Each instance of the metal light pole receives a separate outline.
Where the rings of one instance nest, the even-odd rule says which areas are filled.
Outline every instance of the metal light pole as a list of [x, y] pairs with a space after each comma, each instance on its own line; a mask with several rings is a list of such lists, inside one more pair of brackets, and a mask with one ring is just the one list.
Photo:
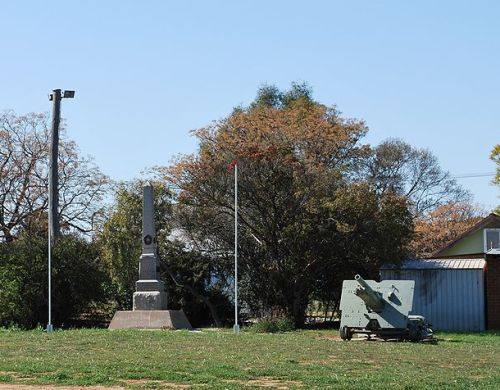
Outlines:
[[234, 333], [239, 333], [240, 329], [238, 322], [238, 260], [238, 222], [238, 184], [237, 180], [238, 172], [238, 165], [239, 164], [235, 163], [234, 168], [234, 179], [235, 193], [234, 200], [235, 204], [234, 208], [235, 212], [234, 229], [235, 234], [234, 239], [235, 239], [234, 248], [234, 288], [235, 298], [234, 296], [235, 311], [234, 315], [235, 317], [234, 328]]
[[61, 98], [74, 98], [75, 92], [67, 90], [62, 92], [60, 89], [55, 89], [49, 95], [49, 100], [53, 102], [51, 139], [49, 157], [49, 184], [48, 215], [49, 232], [48, 230], [48, 317], [47, 332], [53, 332], [52, 317], [51, 282], [51, 249], [55, 241], [60, 235], [60, 228], [58, 214], [58, 156], [60, 113]]

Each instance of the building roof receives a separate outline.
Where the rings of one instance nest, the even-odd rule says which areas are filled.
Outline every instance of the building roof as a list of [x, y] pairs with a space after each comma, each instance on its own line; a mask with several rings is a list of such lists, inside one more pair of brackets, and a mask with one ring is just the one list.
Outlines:
[[493, 248], [489, 250], [485, 253], [488, 255], [500, 255], [500, 249], [498, 248]]
[[473, 226], [465, 232], [460, 235], [454, 240], [449, 243], [444, 247], [434, 254], [434, 256], [439, 257], [444, 252], [455, 245], [455, 244], [461, 240], [465, 237], [472, 234], [490, 224], [491, 223], [496, 223], [500, 224], [500, 216], [494, 213], [491, 213], [486, 217]]
[[484, 259], [475, 258], [469, 259], [457, 258], [455, 259], [428, 259], [424, 260], [414, 259], [405, 261], [399, 266], [388, 264], [382, 265], [381, 270], [399, 269], [403, 270], [438, 269], [484, 269], [486, 263]]

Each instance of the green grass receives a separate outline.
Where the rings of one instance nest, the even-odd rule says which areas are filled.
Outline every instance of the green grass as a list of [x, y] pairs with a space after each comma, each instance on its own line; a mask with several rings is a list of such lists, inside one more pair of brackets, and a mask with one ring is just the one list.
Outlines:
[[204, 331], [200, 333], [181, 331], [135, 331], [81, 330], [59, 331], [49, 334], [39, 331], [5, 331], [0, 331], [0, 383], [10, 383], [70, 385], [119, 385], [129, 388], [171, 388], [175, 385], [188, 385], [192, 388], [228, 389], [257, 388], [264, 384], [285, 388], [317, 389], [340, 388], [372, 389], [465, 388], [483, 388], [500, 389], [500, 334], [437, 334], [440, 340], [437, 345], [405, 343], [356, 341], [344, 342], [332, 339], [337, 336], [337, 331], [302, 331], [273, 334], [260, 334], [245, 332], [235, 335], [229, 331]]

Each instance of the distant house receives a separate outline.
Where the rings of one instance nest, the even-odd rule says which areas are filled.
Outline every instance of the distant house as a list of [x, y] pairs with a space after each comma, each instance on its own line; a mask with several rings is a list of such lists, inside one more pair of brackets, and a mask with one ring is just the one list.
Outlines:
[[488, 251], [492, 249], [500, 249], [500, 216], [492, 213], [436, 253], [433, 258], [457, 258], [461, 257], [474, 258], [483, 258]]
[[500, 216], [491, 214], [437, 252], [432, 259], [406, 261], [398, 268], [387, 266], [381, 267], [381, 279], [408, 279], [415, 280], [414, 305], [413, 314], [421, 314], [427, 317], [436, 330], [447, 330], [480, 331], [486, 329], [500, 329]]

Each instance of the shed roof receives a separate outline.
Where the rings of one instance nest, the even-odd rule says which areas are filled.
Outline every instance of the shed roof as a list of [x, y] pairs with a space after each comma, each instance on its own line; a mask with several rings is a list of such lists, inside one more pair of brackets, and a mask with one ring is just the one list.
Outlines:
[[414, 259], [405, 261], [399, 266], [388, 264], [382, 265], [381, 270], [394, 269], [400, 269], [404, 270], [415, 269], [484, 269], [486, 263], [484, 259], [477, 258], [469, 259], [458, 258], [456, 259], [428, 259], [424, 260]]

